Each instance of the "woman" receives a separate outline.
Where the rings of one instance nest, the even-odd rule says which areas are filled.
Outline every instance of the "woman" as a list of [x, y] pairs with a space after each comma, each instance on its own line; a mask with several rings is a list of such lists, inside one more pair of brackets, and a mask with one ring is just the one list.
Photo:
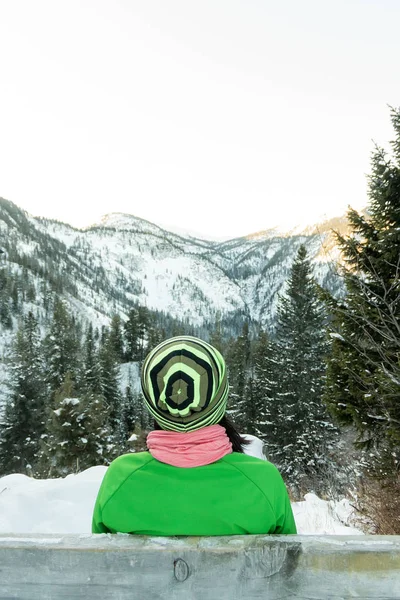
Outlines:
[[228, 388], [225, 362], [220, 353], [208, 343], [193, 337], [181, 336], [167, 340], [156, 347], [145, 359], [142, 371], [141, 383], [146, 405], [155, 420], [156, 429], [147, 436], [148, 452], [123, 455], [113, 461], [106, 473], [99, 491], [94, 511], [92, 529], [93, 533], [122, 532], [135, 534], [163, 536], [184, 535], [222, 535], [275, 533], [288, 534], [297, 532], [286, 488], [278, 471], [271, 463], [243, 454], [244, 441], [229, 423], [225, 416]]

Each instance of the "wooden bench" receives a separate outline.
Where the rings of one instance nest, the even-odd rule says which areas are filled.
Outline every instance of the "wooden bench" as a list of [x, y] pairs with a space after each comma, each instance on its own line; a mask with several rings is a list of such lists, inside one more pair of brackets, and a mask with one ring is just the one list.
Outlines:
[[260, 599], [323, 600], [351, 598], [366, 599], [400, 599], [400, 536], [257, 536], [158, 538], [123, 535], [53, 535], [0, 535], [0, 600], [45, 600], [247, 600]]

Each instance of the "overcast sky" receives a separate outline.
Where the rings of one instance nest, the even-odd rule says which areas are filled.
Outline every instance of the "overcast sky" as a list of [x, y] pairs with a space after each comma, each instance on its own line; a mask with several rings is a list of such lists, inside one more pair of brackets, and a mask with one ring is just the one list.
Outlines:
[[57, 218], [79, 226], [92, 223], [107, 212], [127, 212], [157, 223], [194, 230], [209, 236], [241, 235], [274, 226], [316, 221], [322, 214], [342, 214], [349, 203], [357, 209], [366, 204], [366, 176], [374, 141], [384, 145], [392, 136], [388, 105], [400, 106], [400, 1], [389, 0], [0, 0], [0, 194], [33, 214]]

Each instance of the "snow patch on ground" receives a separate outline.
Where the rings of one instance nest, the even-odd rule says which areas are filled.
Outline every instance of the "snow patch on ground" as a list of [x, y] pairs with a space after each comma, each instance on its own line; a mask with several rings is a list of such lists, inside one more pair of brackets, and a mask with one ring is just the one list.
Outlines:
[[311, 492], [304, 496], [304, 501], [292, 503], [292, 507], [298, 531], [298, 533], [304, 534], [317, 535], [325, 534], [334, 535], [363, 535], [363, 532], [349, 525], [355, 512], [346, 498], [339, 501], [326, 501], [321, 499]]
[[65, 478], [53, 479], [34, 479], [21, 474], [13, 474], [0, 478], [0, 533], [35, 533], [47, 534], [52, 533], [89, 533], [91, 529], [91, 521], [93, 508], [100, 484], [107, 468], [102, 466], [96, 466], [76, 475], [69, 475]]

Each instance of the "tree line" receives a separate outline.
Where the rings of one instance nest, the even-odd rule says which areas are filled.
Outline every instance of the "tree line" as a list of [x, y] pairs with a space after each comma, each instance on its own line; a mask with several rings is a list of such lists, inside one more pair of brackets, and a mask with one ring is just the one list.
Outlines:
[[55, 297], [51, 320], [47, 331], [42, 335], [37, 317], [31, 311], [24, 317], [16, 334], [12, 359], [12, 372], [9, 395], [0, 427], [0, 474], [19, 472], [46, 476], [61, 475], [84, 469], [95, 464], [106, 464], [129, 447], [127, 441], [136, 425], [147, 426], [148, 422], [137, 393], [129, 387], [122, 391], [120, 383], [120, 363], [130, 361], [141, 361], [149, 348], [165, 338], [165, 332], [152, 325], [150, 312], [144, 307], [133, 308], [124, 323], [117, 314], [112, 318], [110, 326], [95, 330], [90, 322], [85, 330], [59, 298]]

